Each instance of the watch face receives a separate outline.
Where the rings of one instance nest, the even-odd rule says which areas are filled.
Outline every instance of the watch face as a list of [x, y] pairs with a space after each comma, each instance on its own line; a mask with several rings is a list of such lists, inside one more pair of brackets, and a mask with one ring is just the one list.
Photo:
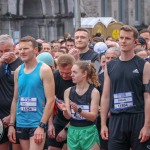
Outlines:
[[82, 109], [80, 108], [78, 108], [78, 112], [81, 113]]
[[45, 128], [47, 126], [42, 122], [41, 121], [39, 125], [41, 128]]

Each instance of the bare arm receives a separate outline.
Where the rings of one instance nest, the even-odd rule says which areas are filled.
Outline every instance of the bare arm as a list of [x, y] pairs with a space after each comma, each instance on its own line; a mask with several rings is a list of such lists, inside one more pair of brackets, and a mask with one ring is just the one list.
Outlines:
[[104, 75], [104, 86], [102, 95], [101, 100], [101, 123], [102, 127], [104, 125], [106, 125], [106, 120], [107, 122], [108, 115], [110, 104], [110, 79], [108, 75], [107, 69], [107, 65], [105, 68]]
[[52, 113], [49, 119], [48, 124], [48, 136], [52, 138], [55, 138], [55, 128], [53, 124], [53, 118], [54, 120], [53, 115], [53, 110]]
[[107, 140], [108, 140], [108, 129], [106, 124], [108, 116], [109, 109], [110, 105], [110, 79], [108, 75], [107, 69], [107, 65], [105, 68], [104, 75], [104, 86], [102, 95], [101, 100], [101, 106], [100, 104], [101, 108], [101, 133], [102, 139]]
[[[144, 95], [144, 99], [145, 105], [144, 103], [145, 112], [144, 110], [145, 116], [144, 125], [140, 132], [139, 139], [141, 139], [140, 143], [141, 142], [144, 142], [148, 140], [150, 136], [150, 132], [149, 134], [150, 128], [150, 114], [149, 116], [150, 112], [150, 108], [149, 110], [150, 106], [150, 94], [149, 92], [145, 92]], [[145, 65], [143, 73], [143, 84], [148, 84], [150, 81], [150, 63], [147, 62]]]
[[53, 116], [54, 118], [53, 114], [53, 110], [52, 112], [48, 122], [49, 125], [53, 124]]
[[20, 69], [20, 67], [18, 67], [15, 72], [14, 75], [14, 93], [13, 100], [11, 105], [10, 118], [10, 123], [15, 123], [16, 113], [16, 107], [18, 99], [18, 73]]
[[[145, 94], [144, 92], [144, 96], [145, 108], [145, 119], [144, 126], [149, 126], [150, 128], [150, 114], [149, 116], [150, 112], [150, 108], [149, 110], [150, 106], [150, 93], [146, 92]], [[145, 66], [143, 76], [143, 84], [148, 84], [150, 81], [150, 63], [146, 63]]]
[[55, 99], [54, 90], [55, 89], [54, 84], [54, 80], [53, 75], [51, 70], [47, 65], [43, 64], [41, 70], [41, 77], [43, 81], [44, 90], [46, 99], [46, 104], [43, 115], [41, 119], [41, 123], [42, 122], [46, 124], [47, 123], [49, 118], [53, 112]]
[[9, 130], [8, 135], [10, 141], [14, 143], [16, 142], [16, 134], [14, 126], [15, 122], [16, 114], [16, 107], [18, 99], [18, 73], [20, 69], [20, 67], [18, 67], [15, 72], [14, 75], [14, 95], [13, 100], [11, 105], [10, 118], [10, 122], [11, 126], [9, 126]]
[[[50, 68], [50, 67], [45, 64], [43, 64], [40, 71], [41, 78], [43, 82], [45, 96], [46, 98], [46, 103], [42, 117], [40, 121], [44, 123], [45, 124], [49, 123], [48, 122], [48, 118], [49, 119], [53, 111], [54, 107], [54, 98], [55, 100], [54, 91], [55, 87], [54, 86], [54, 80], [52, 72]], [[39, 144], [40, 143], [44, 140], [45, 140], [45, 137], [44, 128], [42, 128], [38, 126], [34, 133], [34, 139], [35, 143]]]
[[65, 118], [70, 119], [71, 117], [70, 105], [70, 101], [69, 97], [70, 89], [72, 88], [69, 88], [65, 90], [64, 94], [64, 98], [66, 109], [67, 110], [63, 111], [63, 116], [64, 114]]

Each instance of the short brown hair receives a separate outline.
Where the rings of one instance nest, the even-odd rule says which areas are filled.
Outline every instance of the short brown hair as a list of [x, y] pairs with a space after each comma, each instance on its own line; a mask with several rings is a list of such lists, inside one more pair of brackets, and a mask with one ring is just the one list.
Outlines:
[[72, 55], [68, 54], [64, 54], [58, 58], [57, 62], [57, 66], [65, 67], [69, 65], [73, 66], [73, 65], [75, 61], [74, 57]]
[[82, 31], [87, 32], [90, 36], [90, 33], [88, 29], [84, 28], [78, 28], [75, 32], [75, 33], [79, 31]]
[[145, 33], [149, 33], [150, 35], [150, 31], [147, 29], [143, 29], [138, 33], [140, 34]]
[[125, 25], [121, 27], [120, 30], [121, 32], [121, 30], [129, 32], [133, 32], [133, 36], [135, 40], [136, 39], [138, 38], [138, 30], [132, 26], [128, 25]]
[[30, 36], [24, 36], [26, 37], [21, 38], [19, 42], [19, 43], [22, 42], [31, 42], [33, 47], [34, 48], [38, 47], [38, 42], [37, 44], [36, 39]]

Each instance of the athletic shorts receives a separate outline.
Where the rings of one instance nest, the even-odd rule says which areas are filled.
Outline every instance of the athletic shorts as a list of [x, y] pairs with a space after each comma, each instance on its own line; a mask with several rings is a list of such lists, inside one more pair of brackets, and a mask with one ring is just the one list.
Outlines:
[[108, 149], [111, 150], [130, 150], [131, 147], [132, 149], [133, 150], [149, 150], [150, 148], [150, 140], [147, 141], [143, 143], [140, 143], [140, 140], [138, 139], [140, 131], [142, 128], [144, 124], [144, 113], [133, 114], [129, 113], [122, 113], [120, 114], [114, 114], [110, 116], [109, 125], [109, 134]]
[[[9, 141], [8, 136], [8, 128], [5, 128], [3, 137], [0, 142], [0, 144], [2, 144]], [[19, 144], [19, 140], [17, 134], [16, 137], [16, 143], [13, 144]]]
[[19, 139], [22, 139], [27, 140], [31, 137], [34, 136], [34, 130], [35, 132], [36, 128], [26, 128], [16, 127], [16, 132]]
[[2, 144], [9, 141], [8, 136], [8, 128], [6, 128], [5, 127], [4, 132], [2, 139], [0, 140], [0, 144]]
[[69, 126], [68, 130], [67, 143], [68, 146], [70, 150], [89, 150], [93, 147], [95, 143], [99, 143], [97, 144], [100, 145], [100, 142], [98, 133], [97, 129], [95, 125], [93, 125], [91, 126], [81, 127]]
[[59, 124], [54, 124], [55, 129], [55, 133], [56, 137], [54, 138], [50, 138], [49, 136], [48, 141], [48, 146], [54, 146], [52, 147], [62, 148], [64, 144], [68, 143], [67, 142], [67, 139], [61, 142], [57, 142], [56, 139], [57, 135], [61, 132], [60, 131], [64, 129], [64, 126], [60, 126]]

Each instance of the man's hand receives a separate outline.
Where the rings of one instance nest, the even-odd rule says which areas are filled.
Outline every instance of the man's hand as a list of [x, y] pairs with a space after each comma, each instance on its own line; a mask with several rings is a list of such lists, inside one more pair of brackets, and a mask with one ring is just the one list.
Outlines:
[[38, 127], [37, 128], [34, 133], [34, 140], [36, 144], [41, 144], [45, 138], [44, 128]]
[[74, 48], [70, 50], [68, 54], [72, 55], [76, 60], [79, 60], [80, 58], [80, 53], [78, 49]]
[[108, 140], [108, 130], [107, 126], [102, 126], [101, 129], [101, 136], [103, 140]]
[[48, 131], [48, 136], [51, 138], [55, 138], [55, 128], [53, 124], [49, 124]]
[[11, 115], [7, 116], [2, 119], [4, 127], [7, 128], [10, 122], [10, 116]]
[[16, 57], [14, 53], [12, 52], [7, 52], [3, 54], [1, 58], [1, 62], [3, 62], [4, 64], [4, 62], [8, 64], [12, 62], [12, 59], [13, 61]]
[[14, 127], [15, 126], [9, 126], [8, 133], [8, 137], [10, 142], [15, 143], [16, 143], [16, 131]]
[[150, 127], [143, 126], [143, 127], [140, 132], [139, 137], [140, 140], [141, 138], [140, 142], [142, 143], [147, 141], [150, 137]]

